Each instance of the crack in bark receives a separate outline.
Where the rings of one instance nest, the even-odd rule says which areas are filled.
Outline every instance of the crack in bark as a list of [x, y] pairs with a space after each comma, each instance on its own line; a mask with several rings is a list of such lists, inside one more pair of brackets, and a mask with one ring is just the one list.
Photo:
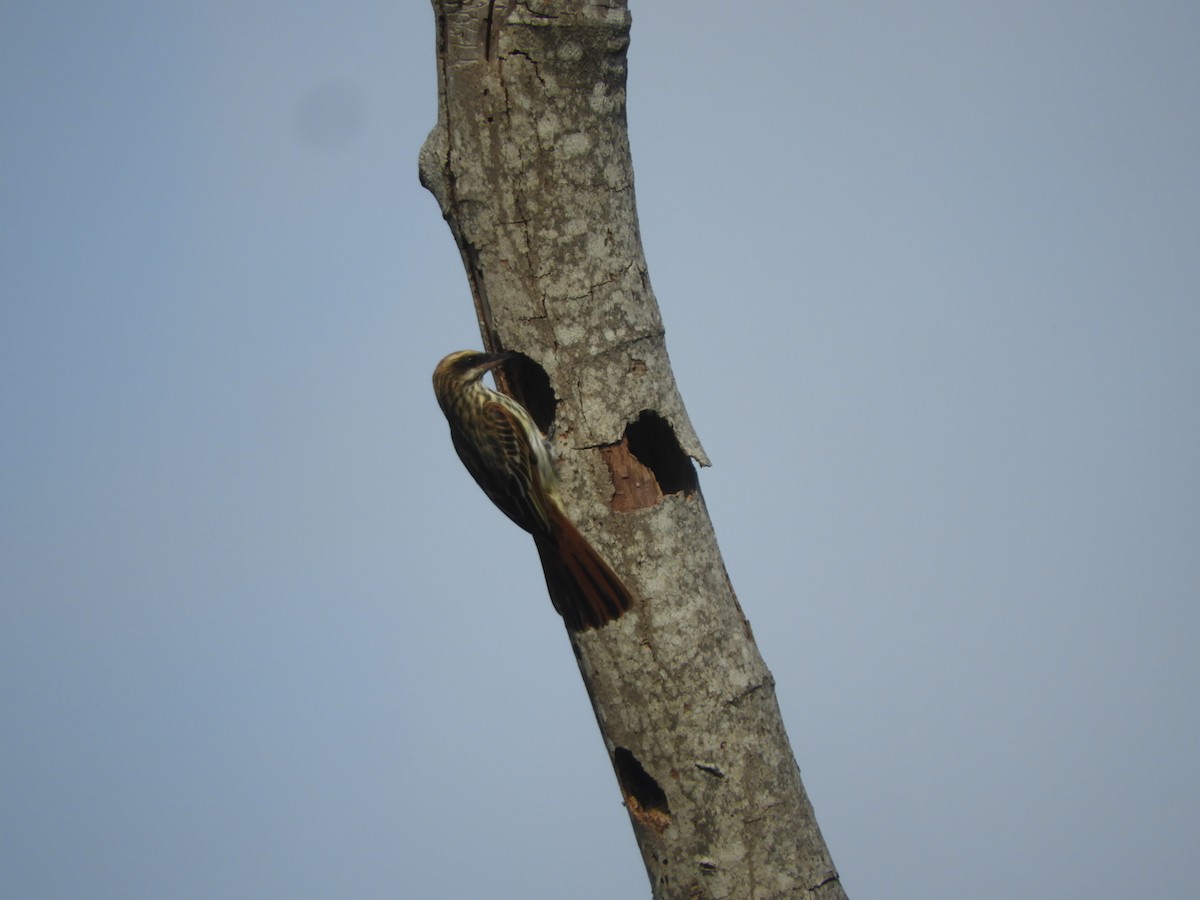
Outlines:
[[485, 60], [491, 61], [491, 52], [494, 39], [493, 34], [493, 25], [496, 0], [489, 0], [485, 26]]
[[546, 85], [545, 79], [541, 75], [539, 63], [532, 55], [523, 50], [513, 49], [508, 52], [501, 60], [503, 62], [513, 58], [525, 59], [533, 68], [534, 74], [544, 91]]
[[752, 694], [758, 691], [773, 685], [774, 681], [773, 676], [767, 675], [726, 701], [727, 705], [734, 706], [738, 706], [748, 697]]
[[533, 18], [551, 21], [557, 20], [560, 16], [542, 12], [532, 9], [528, 3], [523, 2], [519, 2], [514, 5], [524, 10]]
[[840, 882], [840, 874], [836, 871], [832, 871], [825, 876], [822, 880], [808, 889], [809, 893], [814, 893], [823, 887], [829, 884]]

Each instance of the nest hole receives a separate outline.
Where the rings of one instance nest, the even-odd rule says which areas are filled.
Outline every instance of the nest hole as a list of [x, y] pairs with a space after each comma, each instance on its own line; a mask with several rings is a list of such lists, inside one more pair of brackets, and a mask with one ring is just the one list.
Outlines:
[[542, 432], [549, 434], [554, 423], [557, 400], [548, 375], [544, 368], [528, 356], [512, 351], [508, 360], [504, 363], [500, 386], [526, 409]]
[[648, 773], [630, 750], [618, 746], [614, 753], [614, 762], [619, 782], [630, 813], [636, 820], [660, 832], [670, 824], [670, 812], [666, 794], [656, 780]]
[[655, 412], [646, 410], [640, 414], [638, 419], [626, 428], [625, 438], [628, 448], [635, 459], [652, 472], [663, 495], [695, 491], [698, 485], [695, 467], [680, 445], [670, 424]]
[[695, 491], [698, 486], [696, 471], [690, 459], [680, 446], [669, 423], [653, 411], [643, 411], [636, 421], [627, 426], [623, 439], [617, 443], [601, 449], [615, 487], [611, 505], [614, 511], [626, 512], [653, 507], [668, 494]]

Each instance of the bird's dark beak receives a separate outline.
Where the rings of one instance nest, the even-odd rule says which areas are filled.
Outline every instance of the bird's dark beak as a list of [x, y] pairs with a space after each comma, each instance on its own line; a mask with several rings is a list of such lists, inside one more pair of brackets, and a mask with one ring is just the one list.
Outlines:
[[510, 359], [514, 358], [517, 354], [509, 352], [503, 352], [492, 354], [483, 354], [482, 367], [485, 371], [489, 371], [498, 367]]

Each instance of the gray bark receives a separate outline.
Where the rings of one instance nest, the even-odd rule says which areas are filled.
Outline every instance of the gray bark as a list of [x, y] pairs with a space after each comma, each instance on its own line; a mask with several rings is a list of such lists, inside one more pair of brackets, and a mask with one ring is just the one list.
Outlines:
[[626, 60], [631, 18], [622, 0], [544, 0], [522, 3], [434, 1], [439, 75], [439, 119], [420, 154], [420, 178], [437, 198], [462, 254], [486, 347], [520, 352], [530, 361], [507, 369], [501, 385], [524, 402], [554, 439], [568, 512], [639, 598], [634, 611], [603, 628], [569, 635], [657, 898], [845, 897], [811, 809], [780, 716], [773, 683], [728, 579], [692, 464], [708, 465], [671, 375], [660, 314], [650, 286], [637, 223], [625, 114]]

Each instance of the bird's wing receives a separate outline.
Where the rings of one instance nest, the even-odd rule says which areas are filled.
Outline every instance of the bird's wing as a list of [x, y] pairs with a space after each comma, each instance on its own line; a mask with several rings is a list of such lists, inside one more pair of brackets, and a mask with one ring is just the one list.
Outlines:
[[531, 444], [531, 439], [541, 439], [532, 423], [524, 423], [517, 413], [502, 402], [493, 400], [484, 405], [481, 412], [488, 422], [476, 437], [479, 443], [473, 447], [455, 439], [456, 448], [465, 465], [488, 496], [514, 523], [532, 534], [547, 534], [551, 528], [544, 505], [545, 501], [543, 486], [536, 482], [538, 463], [535, 449]]

